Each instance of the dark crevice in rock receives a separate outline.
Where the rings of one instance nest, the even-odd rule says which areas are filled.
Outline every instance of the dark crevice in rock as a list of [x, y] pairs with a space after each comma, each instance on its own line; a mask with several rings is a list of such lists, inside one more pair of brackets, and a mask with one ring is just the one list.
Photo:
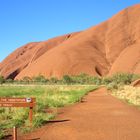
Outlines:
[[5, 78], [7, 79], [13, 79], [19, 74], [20, 70], [18, 69], [14, 71]]
[[95, 67], [95, 70], [99, 76], [102, 76], [102, 74], [101, 70], [97, 67]]

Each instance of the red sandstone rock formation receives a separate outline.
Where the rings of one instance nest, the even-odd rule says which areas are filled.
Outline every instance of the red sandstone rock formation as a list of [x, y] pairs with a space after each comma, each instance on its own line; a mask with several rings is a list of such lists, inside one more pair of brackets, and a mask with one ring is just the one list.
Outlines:
[[27, 44], [19, 48], [12, 53], [1, 63], [0, 64], [0, 73], [6, 78], [10, 78], [14, 79], [21, 71], [32, 64], [32, 63], [46, 52], [57, 46], [57, 45], [63, 43], [61, 42], [65, 41], [71, 37], [79, 33], [72, 33], [74, 34], [69, 34], [62, 36], [51, 39], [46, 41], [40, 42], [35, 42]]
[[130, 84], [132, 85], [130, 86], [139, 87], [140, 87], [140, 79], [136, 80]]
[[86, 73], [92, 75], [101, 75], [99, 76], [111, 75], [118, 72], [140, 73], [140, 11], [140, 5], [135, 5], [124, 10], [119, 13], [108, 20], [96, 26], [90, 28], [84, 31], [59, 37], [46, 41], [34, 43], [30, 43], [18, 49], [13, 53], [6, 58], [0, 65], [0, 70], [1, 74], [8, 78], [13, 78], [20, 79], [26, 76], [32, 77], [41, 74], [47, 77], [55, 76], [56, 77], [60, 77], [67, 74], [74, 75], [82, 73]]

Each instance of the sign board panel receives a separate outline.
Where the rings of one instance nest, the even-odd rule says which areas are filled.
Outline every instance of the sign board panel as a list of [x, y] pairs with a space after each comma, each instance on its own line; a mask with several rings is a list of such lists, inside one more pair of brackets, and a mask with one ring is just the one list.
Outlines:
[[0, 98], [0, 102], [14, 102], [15, 103], [16, 102], [21, 103], [19, 102], [23, 103], [26, 102], [24, 103], [31, 102], [35, 102], [36, 101], [35, 98]]
[[35, 103], [15, 103], [5, 102], [7, 103], [0, 102], [0, 107], [34, 107], [35, 105]]
[[0, 98], [0, 107], [29, 107], [30, 108], [29, 113], [29, 119], [31, 124], [32, 124], [33, 114], [33, 108], [36, 104], [36, 98], [9, 98], [3, 97], [5, 98]]

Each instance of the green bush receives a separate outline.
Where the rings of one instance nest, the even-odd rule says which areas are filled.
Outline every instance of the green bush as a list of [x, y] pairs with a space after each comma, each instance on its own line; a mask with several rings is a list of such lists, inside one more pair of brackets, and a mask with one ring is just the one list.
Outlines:
[[23, 77], [22, 81], [29, 82], [31, 81], [31, 78], [27, 76], [26, 76], [24, 77]]
[[11, 84], [15, 81], [11, 79], [6, 79], [5, 83], [6, 82], [7, 83], [11, 83]]
[[98, 76], [93, 77], [91, 79], [91, 83], [97, 85], [101, 85], [102, 83], [102, 78]]
[[140, 78], [140, 75], [125, 73], [119, 73], [115, 74], [113, 76], [105, 77], [102, 78], [102, 84], [106, 85], [109, 89], [118, 89], [118, 87], [120, 87], [122, 85], [128, 85], [132, 83], [134, 81]]
[[32, 78], [33, 83], [34, 82], [38, 82], [47, 83], [49, 80], [44, 77], [46, 76], [40, 75], [37, 76]]
[[49, 83], [54, 84], [56, 84], [59, 80], [55, 77], [53, 77], [49, 79]]
[[116, 89], [117, 89], [121, 86], [114, 81], [112, 82], [107, 85], [107, 89], [111, 90]]
[[0, 84], [3, 84], [5, 81], [4, 77], [1, 75], [0, 76]]
[[71, 75], [72, 81], [73, 83], [78, 84], [95, 84], [99, 85], [101, 82], [101, 78], [96, 76], [90, 76], [87, 74], [81, 73], [83, 74], [72, 76]]
[[112, 80], [119, 84], [127, 84], [127, 85], [131, 83], [133, 80], [133, 78], [134, 74], [121, 73], [117, 73], [119, 74], [116, 74], [112, 76]]
[[73, 82], [72, 78], [68, 75], [64, 75], [62, 79], [63, 83], [69, 84], [73, 83]]
[[107, 85], [113, 82], [113, 81], [112, 77], [103, 77], [101, 81], [102, 84]]

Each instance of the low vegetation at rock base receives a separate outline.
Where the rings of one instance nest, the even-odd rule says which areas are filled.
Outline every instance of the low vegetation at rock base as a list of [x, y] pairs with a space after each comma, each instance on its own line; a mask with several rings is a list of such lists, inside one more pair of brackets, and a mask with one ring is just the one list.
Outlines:
[[112, 95], [113, 95], [118, 98], [128, 102], [128, 103], [138, 106], [140, 106], [140, 87], [136, 87], [130, 86], [126, 85], [128, 86], [123, 86], [118, 88], [118, 90], [114, 90], [112, 91]]
[[64, 107], [64, 106], [72, 104], [76, 102], [80, 102], [83, 96], [89, 92], [90, 90], [94, 90], [98, 87], [96, 86], [79, 86], [81, 85], [75, 86], [59, 86], [55, 85], [45, 86], [18, 86], [6, 86], [2, 85], [1, 87], [0, 85], [0, 97], [35, 97], [37, 100], [37, 104], [34, 110], [33, 124], [32, 129], [29, 126], [28, 114], [29, 110], [28, 108], [0, 108], [0, 138], [8, 134], [10, 129], [14, 126], [16, 126], [20, 128], [20, 132], [26, 132], [33, 129], [41, 126], [46, 123], [57, 115], [57, 109], [60, 107]]
[[7, 134], [12, 127], [15, 126], [19, 127], [21, 131], [19, 132], [26, 132], [33, 129], [41, 126], [46, 123], [57, 115], [57, 108], [72, 104], [76, 102], [80, 102], [83, 96], [91, 90], [95, 90], [101, 85], [105, 85], [108, 89], [112, 90], [113, 95], [121, 99], [128, 101], [128, 102], [136, 105], [140, 105], [140, 88], [136, 88], [128, 85], [134, 81], [140, 78], [140, 75], [130, 74], [119, 73], [112, 76], [105, 77], [91, 76], [86, 74], [82, 74], [75, 76], [64, 75], [61, 80], [54, 77], [49, 79], [48, 79], [41, 75], [31, 78], [25, 77], [21, 80], [4, 79], [4, 77], [0, 76], [0, 97], [36, 97], [37, 103], [34, 113], [33, 125], [32, 129], [28, 127], [29, 125], [28, 114], [29, 108], [0, 108], [0, 138]]
[[44, 77], [43, 75], [39, 75], [35, 77], [24, 77], [24, 78], [20, 80], [4, 79], [4, 77], [0, 76], [0, 84], [16, 84], [20, 84], [27, 85], [25, 84], [42, 85], [72, 85], [76, 84], [81, 85], [107, 85], [109, 89], [110, 88], [117, 88], [117, 86], [123, 85], [127, 85], [140, 78], [140, 75], [132, 74], [122, 73], [118, 73], [111, 76], [102, 77], [96, 76], [90, 76], [86, 74], [83, 73], [83, 74], [73, 76], [65, 75], [60, 79], [53, 77], [49, 79]]

